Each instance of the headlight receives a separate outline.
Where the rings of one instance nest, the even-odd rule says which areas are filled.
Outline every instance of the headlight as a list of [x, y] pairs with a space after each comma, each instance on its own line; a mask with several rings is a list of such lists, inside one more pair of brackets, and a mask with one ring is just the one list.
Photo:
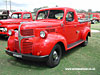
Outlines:
[[10, 29], [8, 32], [9, 35], [12, 35], [12, 31]]
[[4, 28], [4, 32], [7, 32], [7, 28]]
[[40, 33], [40, 37], [44, 38], [46, 35], [44, 31], [41, 31]]
[[15, 31], [12, 29], [8, 31], [9, 36], [11, 36], [15, 34]]

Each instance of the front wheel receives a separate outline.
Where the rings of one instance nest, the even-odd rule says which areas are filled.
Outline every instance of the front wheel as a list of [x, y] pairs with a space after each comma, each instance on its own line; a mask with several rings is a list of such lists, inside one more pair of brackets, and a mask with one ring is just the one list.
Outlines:
[[82, 44], [82, 46], [87, 46], [88, 42], [88, 37], [87, 35], [86, 39]]
[[61, 46], [58, 44], [56, 44], [52, 50], [50, 56], [49, 54], [49, 58], [47, 62], [47, 65], [52, 68], [58, 65], [60, 61], [62, 55]]

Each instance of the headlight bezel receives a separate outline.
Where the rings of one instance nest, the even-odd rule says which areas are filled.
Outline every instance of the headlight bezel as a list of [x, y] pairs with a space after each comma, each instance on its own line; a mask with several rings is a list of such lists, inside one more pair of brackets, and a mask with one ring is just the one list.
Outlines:
[[9, 36], [13, 35], [12, 34], [12, 31], [10, 29], [8, 32]]
[[47, 32], [45, 31], [40, 31], [40, 37], [42, 38], [46, 38], [47, 36]]
[[12, 29], [8, 31], [8, 35], [11, 36], [15, 34], [15, 31]]

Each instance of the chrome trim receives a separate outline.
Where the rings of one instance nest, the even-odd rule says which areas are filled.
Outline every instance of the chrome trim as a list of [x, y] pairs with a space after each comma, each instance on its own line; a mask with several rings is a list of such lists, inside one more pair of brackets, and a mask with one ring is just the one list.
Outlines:
[[[32, 36], [23, 36], [20, 34], [20, 30], [21, 26], [24, 22], [20, 24], [18, 30], [18, 36], [19, 44], [20, 54], [21, 52], [21, 40], [25, 38], [27, 38], [36, 37], [34, 35]], [[25, 21], [25, 23], [26, 23], [26, 22]]]

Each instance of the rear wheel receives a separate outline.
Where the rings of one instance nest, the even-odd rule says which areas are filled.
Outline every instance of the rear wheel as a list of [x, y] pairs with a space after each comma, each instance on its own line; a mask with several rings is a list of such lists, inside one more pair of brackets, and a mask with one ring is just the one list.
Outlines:
[[95, 20], [92, 20], [91, 23], [94, 24], [95, 24]]
[[87, 35], [86, 39], [82, 44], [82, 46], [87, 46], [88, 42], [88, 37]]
[[96, 20], [92, 20], [91, 24], [92, 22], [92, 24], [96, 24]]
[[99, 20], [97, 20], [97, 23], [99, 23]]
[[51, 55], [50, 53], [49, 58], [47, 62], [47, 65], [52, 68], [53, 67], [57, 66], [59, 63], [62, 55], [61, 46], [58, 44], [56, 44], [52, 50]]

